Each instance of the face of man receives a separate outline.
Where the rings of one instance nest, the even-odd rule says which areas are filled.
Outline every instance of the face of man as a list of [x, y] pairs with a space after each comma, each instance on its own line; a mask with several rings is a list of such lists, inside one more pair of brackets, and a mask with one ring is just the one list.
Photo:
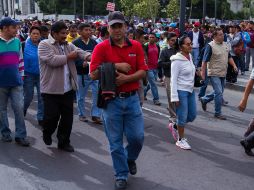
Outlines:
[[77, 28], [70, 28], [69, 31], [70, 36], [74, 38], [77, 36]]
[[8, 37], [8, 38], [12, 38], [16, 37], [18, 29], [18, 26], [14, 25], [9, 25], [11, 26], [4, 26], [2, 30], [2, 33]]
[[58, 33], [54, 33], [53, 31], [53, 35], [52, 33], [54, 39], [61, 44], [64, 44], [66, 40], [67, 34], [67, 29], [63, 29]]
[[30, 33], [30, 37], [32, 41], [32, 42], [37, 43], [38, 43], [41, 37], [40, 32], [39, 30], [35, 29], [31, 31], [33, 32]]
[[224, 34], [222, 30], [218, 31], [217, 30], [217, 35], [214, 36], [214, 40], [219, 43], [222, 43], [224, 40]]
[[127, 29], [125, 24], [120, 23], [116, 23], [108, 27], [108, 30], [110, 35], [112, 39], [112, 40], [117, 41], [119, 41], [125, 38], [126, 31]]
[[152, 45], [153, 44], [156, 42], [156, 36], [152, 34], [150, 34], [149, 37], [149, 41]]
[[133, 33], [129, 33], [127, 37], [130, 39], [133, 39], [134, 38], [134, 34]]
[[92, 34], [92, 30], [91, 27], [84, 27], [80, 32], [79, 30], [79, 34], [80, 34], [82, 38], [86, 39], [90, 38]]
[[47, 39], [49, 34], [49, 31], [43, 31], [41, 32], [41, 36], [43, 39]]
[[231, 34], [235, 33], [235, 30], [237, 30], [233, 27], [230, 27], [229, 29], [229, 33], [233, 33]]

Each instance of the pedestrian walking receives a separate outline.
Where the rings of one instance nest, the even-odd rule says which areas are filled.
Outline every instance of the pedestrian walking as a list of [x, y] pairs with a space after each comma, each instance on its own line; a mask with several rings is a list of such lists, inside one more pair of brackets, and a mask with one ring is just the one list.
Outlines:
[[14, 112], [15, 120], [15, 140], [17, 144], [24, 146], [29, 146], [30, 143], [27, 139], [27, 135], [24, 117], [23, 106], [24, 108], [23, 95], [23, 85], [22, 76], [20, 72], [23, 68], [21, 68], [21, 63], [23, 63], [23, 59], [22, 48], [20, 40], [16, 36], [18, 27], [17, 27], [20, 23], [9, 17], [4, 17], [0, 22], [0, 85], [0, 129], [2, 137], [2, 141], [7, 142], [12, 142], [11, 131], [9, 127], [7, 113], [7, 109], [8, 101], [10, 98], [12, 108]]
[[[126, 38], [127, 27], [125, 23], [125, 19], [122, 13], [118, 11], [116, 11], [109, 14], [108, 19], [108, 30], [110, 34], [110, 39], [104, 41], [96, 46], [93, 53], [90, 68], [91, 74], [91, 78], [95, 80], [99, 79], [98, 72], [98, 67], [104, 63], [113, 63], [117, 71], [117, 75], [115, 84], [117, 85], [116, 96], [114, 99], [109, 100], [106, 107], [102, 109], [105, 130], [110, 146], [111, 155], [115, 172], [115, 189], [125, 189], [127, 186], [128, 173], [135, 175], [137, 171], [136, 163], [135, 162], [139, 155], [143, 145], [144, 137], [144, 123], [143, 116], [137, 91], [139, 87], [139, 81], [145, 76], [145, 72], [147, 69], [145, 62], [144, 53], [141, 44], [137, 41]], [[126, 147], [123, 146], [123, 135], [125, 135], [128, 143]]]
[[72, 44], [66, 41], [67, 33], [67, 27], [64, 22], [59, 21], [54, 23], [51, 28], [51, 33], [48, 39], [44, 40], [38, 46], [40, 70], [40, 79], [41, 91], [44, 105], [43, 140], [46, 145], [52, 145], [52, 136], [57, 128], [58, 149], [70, 152], [74, 151], [73, 147], [70, 143], [70, 138], [73, 121], [73, 95], [78, 86], [77, 81], [77, 73], [75, 65], [75, 61], [78, 58], [82, 58], [87, 62], [90, 58], [90, 53], [84, 51], [76, 47]]
[[196, 117], [197, 112], [196, 109], [196, 104], [194, 88], [194, 79], [196, 70], [192, 58], [191, 54], [192, 50], [192, 42], [188, 36], [185, 35], [180, 38], [178, 42], [180, 50], [180, 52], [172, 56], [171, 59], [171, 102], [176, 105], [176, 118], [177, 116], [176, 122], [178, 134], [178, 138], [176, 142], [176, 146], [180, 147], [182, 149], [186, 150], [190, 150], [191, 148], [186, 137], [184, 133], [185, 127], [188, 122], [192, 122]]

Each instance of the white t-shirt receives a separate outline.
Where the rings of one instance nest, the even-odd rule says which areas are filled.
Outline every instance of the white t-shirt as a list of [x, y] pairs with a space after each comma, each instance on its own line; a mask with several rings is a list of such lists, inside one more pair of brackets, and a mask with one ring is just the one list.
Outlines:
[[[70, 80], [70, 71], [67, 64], [65, 64], [64, 67], [64, 93], [68, 92], [72, 90], [72, 88]], [[65, 54], [64, 50], [64, 46], [62, 44], [61, 47], [63, 54]]]
[[253, 79], [254, 81], [254, 69], [253, 67], [250, 77], [250, 79]]
[[198, 40], [199, 34], [199, 30], [198, 32], [194, 32], [193, 30], [193, 39], [192, 44], [193, 42], [193, 48], [199, 48], [199, 44]]

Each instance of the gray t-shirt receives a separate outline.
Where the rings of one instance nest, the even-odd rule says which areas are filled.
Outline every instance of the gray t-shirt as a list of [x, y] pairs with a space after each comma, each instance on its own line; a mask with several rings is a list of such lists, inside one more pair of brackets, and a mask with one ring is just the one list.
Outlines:
[[254, 69], [253, 67], [250, 77], [250, 79], [253, 79], [254, 81]]

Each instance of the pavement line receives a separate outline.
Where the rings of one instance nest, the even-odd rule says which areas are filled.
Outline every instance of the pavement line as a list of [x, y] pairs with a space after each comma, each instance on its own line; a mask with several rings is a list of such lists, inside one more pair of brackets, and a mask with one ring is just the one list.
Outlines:
[[142, 109], [148, 111], [159, 115], [165, 117], [169, 119], [171, 117], [163, 113], [150, 109], [151, 108], [142, 107]]

